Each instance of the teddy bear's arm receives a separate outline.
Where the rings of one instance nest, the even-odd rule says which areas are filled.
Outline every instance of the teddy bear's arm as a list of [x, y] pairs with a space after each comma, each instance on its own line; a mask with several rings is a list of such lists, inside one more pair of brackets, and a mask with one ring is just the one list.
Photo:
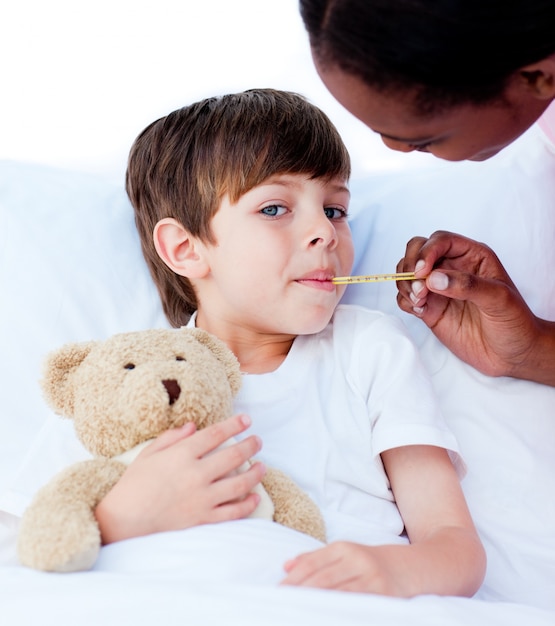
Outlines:
[[323, 542], [327, 541], [324, 521], [319, 509], [309, 496], [291, 479], [281, 471], [274, 468], [268, 468], [262, 483], [272, 500], [275, 508], [274, 521], [309, 535]]
[[94, 514], [97, 505], [119, 479], [125, 470], [125, 465], [116, 461], [98, 458], [75, 464], [59, 473], [46, 485], [39, 490], [23, 516], [18, 537], [18, 556], [23, 565], [44, 571], [69, 572], [89, 569], [95, 563], [101, 544], [100, 532]]

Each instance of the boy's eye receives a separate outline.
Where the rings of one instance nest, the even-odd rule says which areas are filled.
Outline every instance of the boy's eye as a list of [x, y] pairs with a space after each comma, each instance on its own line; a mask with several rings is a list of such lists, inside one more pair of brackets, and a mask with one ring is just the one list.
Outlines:
[[327, 218], [331, 220], [345, 218], [347, 215], [347, 211], [343, 209], [336, 207], [324, 207], [324, 212]]
[[272, 217], [277, 217], [282, 215], [287, 212], [286, 208], [280, 205], [270, 205], [261, 209], [260, 212], [265, 215]]

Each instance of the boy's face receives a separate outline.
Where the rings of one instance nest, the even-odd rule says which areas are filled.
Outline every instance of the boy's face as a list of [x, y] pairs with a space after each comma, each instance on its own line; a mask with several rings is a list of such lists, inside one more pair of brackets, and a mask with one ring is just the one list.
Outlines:
[[234, 204], [225, 196], [211, 223], [216, 244], [203, 244], [205, 258], [210, 269], [206, 278], [197, 286], [200, 304], [199, 313], [203, 318], [216, 316], [221, 320], [266, 334], [307, 334], [321, 331], [328, 323], [345, 287], [333, 285], [331, 279], [335, 276], [349, 275], [352, 267], [354, 255], [351, 235], [347, 220], [349, 193], [344, 180], [311, 180], [302, 175], [285, 174], [274, 176], [245, 194]]

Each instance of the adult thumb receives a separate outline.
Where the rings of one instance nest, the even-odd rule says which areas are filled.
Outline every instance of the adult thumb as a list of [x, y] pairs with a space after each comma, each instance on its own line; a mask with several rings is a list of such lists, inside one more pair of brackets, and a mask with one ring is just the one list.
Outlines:
[[430, 291], [456, 300], [471, 302], [481, 310], [492, 312], [502, 308], [514, 286], [498, 280], [484, 278], [468, 273], [455, 271], [433, 270], [426, 280], [426, 286]]

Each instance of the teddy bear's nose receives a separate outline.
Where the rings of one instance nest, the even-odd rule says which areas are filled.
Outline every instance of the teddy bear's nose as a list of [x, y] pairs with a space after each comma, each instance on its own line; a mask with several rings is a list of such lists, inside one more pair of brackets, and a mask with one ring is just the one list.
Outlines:
[[169, 404], [172, 405], [179, 398], [181, 391], [180, 387], [176, 380], [172, 379], [164, 380], [162, 382], [168, 394], [169, 398]]

